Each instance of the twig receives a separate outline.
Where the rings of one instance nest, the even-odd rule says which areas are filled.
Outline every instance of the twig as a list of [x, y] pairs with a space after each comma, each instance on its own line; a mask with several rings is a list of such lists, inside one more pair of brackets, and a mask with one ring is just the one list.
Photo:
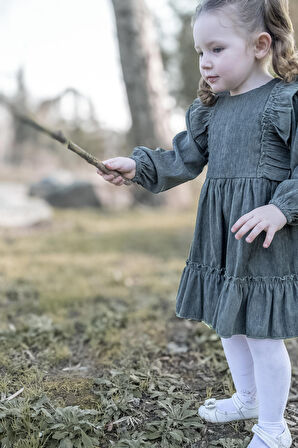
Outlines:
[[68, 367], [62, 369], [62, 371], [66, 371], [79, 370], [87, 370], [88, 368], [89, 367], [81, 366], [81, 365], [79, 362], [76, 366], [72, 366]]
[[24, 389], [24, 387], [22, 387], [22, 388], [12, 395], [6, 398], [1, 399], [1, 402], [8, 401], [12, 400], [14, 398], [22, 393]]
[[106, 168], [104, 164], [89, 153], [70, 140], [66, 138], [62, 132], [60, 131], [55, 132], [37, 123], [36, 121], [29, 117], [18, 113], [11, 106], [10, 108], [14, 116], [23, 123], [32, 127], [37, 130], [46, 134], [52, 138], [56, 140], [65, 146], [69, 149], [77, 154], [84, 159], [90, 164], [98, 168], [106, 174], [113, 174], [115, 178], [120, 175], [123, 179], [125, 185], [131, 185], [133, 182], [129, 179], [123, 176], [123, 174], [115, 170], [110, 170]]

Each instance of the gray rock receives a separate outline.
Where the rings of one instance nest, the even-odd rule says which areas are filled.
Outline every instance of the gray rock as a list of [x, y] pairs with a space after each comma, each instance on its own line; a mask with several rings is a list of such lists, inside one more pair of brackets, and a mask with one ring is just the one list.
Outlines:
[[72, 176], [67, 173], [57, 173], [47, 177], [38, 182], [31, 185], [29, 189], [29, 195], [42, 198], [54, 207], [69, 208], [100, 207], [102, 204], [94, 186], [91, 182], [80, 180], [74, 180]]
[[61, 188], [71, 185], [76, 179], [70, 172], [63, 170], [58, 170], [37, 182], [30, 185], [28, 192], [29, 195], [44, 198]]

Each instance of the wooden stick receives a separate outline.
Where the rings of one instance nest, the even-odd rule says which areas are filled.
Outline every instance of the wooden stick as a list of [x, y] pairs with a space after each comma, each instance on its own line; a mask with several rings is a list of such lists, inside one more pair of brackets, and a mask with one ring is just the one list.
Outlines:
[[113, 174], [115, 178], [120, 175], [124, 180], [124, 185], [131, 185], [133, 182], [129, 179], [123, 176], [123, 174], [115, 170], [110, 170], [106, 168], [104, 164], [89, 153], [64, 136], [64, 134], [60, 131], [55, 132], [39, 124], [34, 120], [26, 116], [13, 111], [13, 112], [17, 119], [26, 124], [58, 141], [69, 149], [77, 154], [84, 159], [90, 164], [98, 168], [106, 174]]

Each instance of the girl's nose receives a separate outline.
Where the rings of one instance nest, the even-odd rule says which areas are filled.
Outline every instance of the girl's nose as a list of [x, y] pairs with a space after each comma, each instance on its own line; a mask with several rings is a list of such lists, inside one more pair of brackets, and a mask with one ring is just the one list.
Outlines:
[[210, 68], [212, 65], [210, 60], [208, 56], [202, 55], [201, 58], [200, 62], [201, 68], [206, 69], [206, 68]]

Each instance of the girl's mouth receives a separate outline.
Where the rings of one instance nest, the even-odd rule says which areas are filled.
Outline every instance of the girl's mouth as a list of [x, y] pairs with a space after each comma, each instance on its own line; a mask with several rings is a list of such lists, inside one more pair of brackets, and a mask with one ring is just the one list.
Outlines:
[[218, 78], [218, 76], [213, 76], [211, 77], [207, 77], [207, 79], [210, 83], [214, 83]]

